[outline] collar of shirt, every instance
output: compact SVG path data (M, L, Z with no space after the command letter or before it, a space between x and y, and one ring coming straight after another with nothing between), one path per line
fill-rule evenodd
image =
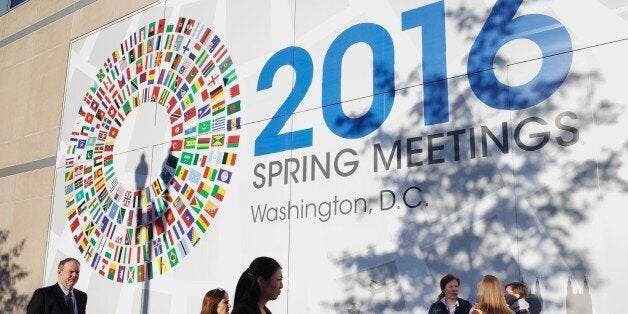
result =
M62 290L65 296L66 296L72 291L67 289L64 286L59 283L57 283Z
M444 296L441 300L441 301L445 306L449 311L449 309L447 305L446 299ZM456 302L454 305L454 309L456 309L459 305L459 303L457 299Z

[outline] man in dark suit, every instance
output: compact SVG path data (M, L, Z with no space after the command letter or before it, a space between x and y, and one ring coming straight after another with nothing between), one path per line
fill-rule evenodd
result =
M87 298L87 294L77 289L73 288L79 278L80 268L80 263L75 258L67 258L59 262L57 273L59 281L55 284L47 287L36 289L27 307L27 314L85 314Z

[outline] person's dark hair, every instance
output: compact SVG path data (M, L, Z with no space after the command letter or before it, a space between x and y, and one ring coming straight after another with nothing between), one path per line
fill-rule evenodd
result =
M248 268L243 272L238 281L234 297L234 307L244 300L247 299L253 302L259 301L260 295L260 288L257 282L257 278L261 277L265 280L269 280L276 271L281 268L280 264L275 259L268 257L258 257L252 261Z
M71 258L66 258L60 261L58 265L58 270L62 270L65 264L72 261L77 263L80 267L80 263L77 259L73 258L69 257Z
M213 289L207 292L204 297L200 314L212 314L217 313L217 309L218 305L222 300L225 296L226 292L224 289L216 288L218 289Z
M450 282L454 280L457 281L458 285L460 285L460 279L452 274L448 274L444 276L443 276L440 281L440 292L437 298L437 301L442 299L445 295L445 292L444 292L446 285Z
M505 285L504 289L511 287L512 291L516 294L518 294L519 298L527 298L528 296L528 290L525 284L521 282L512 282Z

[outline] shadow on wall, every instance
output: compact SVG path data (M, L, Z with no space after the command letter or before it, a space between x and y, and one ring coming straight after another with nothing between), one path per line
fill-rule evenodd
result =
M383 188L403 193L408 187L417 186L423 190L421 197L425 206L410 208L399 217L403 224L394 241L394 249L385 251L373 247L362 253L348 252L334 258L339 266L351 274L341 279L345 294L324 305L338 313L418 312L436 301L439 277L451 272L462 279L461 296L474 302L477 282L483 274L493 273L504 282L524 280L532 284L534 276L540 278L544 293L565 291L568 276L587 276L592 290L605 284L591 264L590 251L574 246L574 228L587 224L594 213L590 210L605 197L600 191L626 193L628 184L616 171L622 164L621 157L628 149L627 143L619 143L615 151L601 150L598 155L585 160L569 161L562 157L569 146L554 142L558 133L552 133L550 143L535 151L526 151L513 137L515 127L525 118L532 116L548 119L547 123L569 110L576 111L577 119L563 119L577 126L580 136L595 127L591 117L595 114L596 124L616 124L612 117L621 114L621 106L603 101L594 103L589 100L603 80L597 72L578 73L573 68L564 82L544 82L532 90L542 94L544 88L562 87L544 102L523 112L494 110L495 116L476 114L475 106L482 106L467 83L459 83L464 77L450 79L449 104L449 123L424 127L422 88L396 90L395 98L411 97L415 108L406 119L405 127L392 132L379 129L372 139L390 152L395 141L401 140L400 155L390 154L393 165L398 161L403 166L398 170L392 165L389 172L381 172L380 179ZM471 41L477 36L466 21L481 21L485 18L474 14L470 8L463 8L445 13L459 23L456 30L467 33ZM406 151L406 139L421 136L423 146L423 166L409 167L402 156ZM444 161L428 165L426 147L428 134L440 134L434 139L444 139L445 148L437 153ZM543 257L542 265L531 270L521 263L525 254ZM548 185L543 176L561 166L560 186ZM451 136L444 136L454 128L461 130L459 155L453 152ZM565 300L543 300L543 308L551 311L565 307ZM577 106L570 106L567 91L582 91L584 98ZM401 86L422 86L420 78L414 75L402 81ZM473 127L476 133L475 148L470 148L469 134ZM492 123L485 128L495 136L481 136L481 124ZM486 98L509 99L507 95L485 95ZM566 140L577 141L577 135L563 134ZM526 143L539 143L534 138L523 135ZM490 85L479 78L479 86ZM379 203L380 199L375 197L368 202ZM411 287L402 291L402 282ZM484 151L483 139L489 147ZM422 73L420 66L413 73ZM469 68L477 67L470 61Z
M0 313L9 313L18 312L24 309L28 300L29 295L19 293L15 287L17 282L27 277L28 273L15 261L21 254L25 244L26 240L24 239L11 248L5 249L4 245L9 235L9 231L5 230L0 230Z

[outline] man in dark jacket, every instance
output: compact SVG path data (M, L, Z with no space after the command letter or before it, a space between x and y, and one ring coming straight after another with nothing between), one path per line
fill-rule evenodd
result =
M66 258L59 263L57 273L59 281L55 284L47 287L36 289L27 307L27 314L85 314L87 294L73 287L79 279L80 267L80 263L75 258Z

